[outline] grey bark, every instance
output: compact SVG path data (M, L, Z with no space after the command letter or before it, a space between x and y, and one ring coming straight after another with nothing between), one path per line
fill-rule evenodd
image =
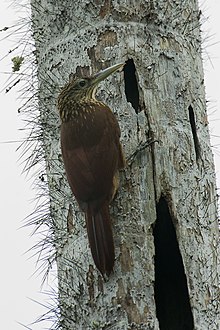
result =
M156 313L154 288L155 278L155 240L153 233L160 206L161 197L168 207L168 213L174 226L186 276L191 308L194 321L194 330L219 329L219 302L218 293L219 281L217 204L216 197L215 174L208 130L201 51L201 43L198 2L193 0L181 1L152 0L148 1L119 1L115 0L91 1L67 1L32 0L32 25L35 41L38 66L39 100L46 166L50 195L50 206L52 221L48 224L54 231L59 287L59 299L61 314L60 325L62 329L160 329ZM127 59L133 59L136 69L136 75L139 92L139 108L135 110L131 103L133 91L128 91L126 96L123 75L115 74L100 86L98 97L109 105L117 116L122 132L122 142L126 157L137 151L132 160L120 174L121 183L118 195L111 207L116 254L115 271L105 283L94 266L88 246L84 218L72 195L65 177L59 143L59 120L56 107L56 100L61 86L68 81L69 74L81 67L89 67L90 73Z

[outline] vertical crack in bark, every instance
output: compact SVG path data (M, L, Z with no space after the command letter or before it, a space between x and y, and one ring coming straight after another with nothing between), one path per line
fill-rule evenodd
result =
M157 318L159 319L160 330L194 330L192 311L191 310L187 285L187 282L181 255L179 248L175 230L168 207L167 203L164 197L161 197L157 206L157 220L153 231L155 248L155 298Z
M67 231L69 234L73 231L74 227L73 220L73 209L71 204L69 204L69 207L67 217Z
M200 157L200 146L197 134L196 125L195 117L193 109L191 105L188 108L189 114L189 118L192 132L194 144L194 147L196 155L196 159L197 161Z
M130 60L127 60L125 65L124 68L124 73L125 89L125 93L127 101L128 103L129 101L134 109L135 109L136 113L139 113L141 110L139 98L139 92L136 74L136 70L135 65L133 59L128 59Z

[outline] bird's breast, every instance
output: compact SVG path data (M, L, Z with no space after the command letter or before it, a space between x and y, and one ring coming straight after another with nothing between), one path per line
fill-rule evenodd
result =
M109 108L103 104L88 103L86 104L80 104L72 109L68 116L68 120L63 121L61 127L61 136L62 142L68 149L76 148L82 145L85 147L89 147L99 143L105 133L106 137L112 138L108 135L114 134L114 130L118 127L115 127L112 120L112 116L114 116Z

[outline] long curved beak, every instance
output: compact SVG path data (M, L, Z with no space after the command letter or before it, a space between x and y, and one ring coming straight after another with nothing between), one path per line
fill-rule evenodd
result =
M96 85L105 79L110 75L120 69L122 69L125 64L126 63L120 63L109 67L101 71L100 71L93 76L92 83L94 85Z

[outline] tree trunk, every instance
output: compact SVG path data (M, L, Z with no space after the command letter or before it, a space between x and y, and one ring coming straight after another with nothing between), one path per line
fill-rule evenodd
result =
M194 0L178 1L155 0L147 1L100 1L32 1L32 27L35 39L38 68L40 118L41 122L50 197L51 220L48 224L54 233L59 286L60 328L65 329L157 329L165 330L219 329L218 287L219 283L217 203L213 158L210 146L204 89L204 81L201 54L201 44L198 2ZM64 172L59 139L59 121L56 105L56 100L61 87L68 81L69 74L74 73L81 68L86 71L93 72L126 60L124 74L115 74L99 87L98 97L111 107L118 119L122 133L121 139L127 161L126 169L120 173L120 187L117 197L112 203L111 208L116 255L114 273L105 282L95 267L89 250L84 217L72 195Z

